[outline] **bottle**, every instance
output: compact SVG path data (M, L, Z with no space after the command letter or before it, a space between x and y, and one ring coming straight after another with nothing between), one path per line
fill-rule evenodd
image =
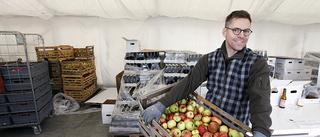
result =
M281 97L279 107L281 108L285 108L285 103L287 98L286 95L286 88L284 88L283 91L283 93Z

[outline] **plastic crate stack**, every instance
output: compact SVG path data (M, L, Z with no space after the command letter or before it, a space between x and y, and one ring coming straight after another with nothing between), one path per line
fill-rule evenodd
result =
M64 60L74 59L74 50L73 46L67 45L59 45L61 46L45 47L37 47L35 48L37 56L38 61L44 61L45 56L48 60L49 60L51 65L49 69L51 69L51 74L52 78L51 79L51 83L52 91L54 94L59 92L63 92L63 84L61 74L61 61Z
M166 86L167 85L172 84L181 80L185 77L187 76L190 71L195 65L202 56L202 54L194 53L196 52L186 51L168 51L170 52L166 52L164 60L165 68L164 77Z
M97 81L95 65L94 51L93 46L88 46L85 48L75 48L74 51L74 56L75 58L71 60L65 60L61 61L61 65L63 88L64 93L69 96L73 98L77 101L84 101L86 100L93 95L96 91L97 85Z
M14 126L18 125L20 126L34 124L38 123L38 120L41 121L48 115L53 116L53 112L52 93L50 83L49 74L47 66L47 62L37 63L30 63L30 67L26 63L22 63L18 62L16 63L2 63L0 68L5 89L5 91L1 90L0 99L0 126ZM29 70L30 68L30 76L29 74ZM41 132L41 130L37 132Z

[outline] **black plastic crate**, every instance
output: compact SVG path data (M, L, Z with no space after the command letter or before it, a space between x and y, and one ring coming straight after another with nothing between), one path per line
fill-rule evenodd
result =
M50 92L48 92L38 100L36 101L37 105L37 109L35 109L35 106L33 101L25 102L16 103L8 104L9 110L11 112L15 112L30 111L34 111L39 110L46 104L50 101L52 97L52 93Z
M16 91L21 90L19 91L26 90L30 90L32 89L31 84L31 82L29 78L21 78L17 79L10 79L4 80L4 84L6 89L6 92L11 91ZM49 80L49 75L48 71L46 72L45 72L32 78L33 88L35 89L46 82L50 81Z
M14 124L21 124L30 123L34 123L38 122L37 119L37 116L35 111L32 111L30 112L15 113L11 114L11 117ZM38 116L40 121L38 121L40 122L47 116L52 112L53 112L53 105L52 100L44 106L39 112L38 110Z
M4 114L6 115L0 115L0 126L4 126L11 125L12 124L11 120L11 116L8 114Z
M7 92L8 94L7 93L8 102L14 102L29 101L33 101L33 95L32 90L27 90L25 91L17 91ZM37 100L46 93L50 91L51 91L51 87L49 82L46 82L46 83L40 86L34 90L35 95L35 99Z
M5 104L0 104L0 114L4 114L10 112L8 110L8 106Z
M0 69L2 73L3 79L10 79L25 78L29 78L28 68L26 63L9 63L11 64L2 65L0 68ZM43 63L35 62L30 62L30 67L31 77L34 77L46 71L48 71L47 64L47 62L41 62Z
M6 95L4 94L0 94L0 103L5 103L6 101Z

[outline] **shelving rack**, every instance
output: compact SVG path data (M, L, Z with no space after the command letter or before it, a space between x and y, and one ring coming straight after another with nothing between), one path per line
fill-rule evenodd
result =
M40 124L44 119L46 117L52 117L54 113L52 99L52 90L50 84L48 65L48 61L37 62L37 57L35 51L35 47L44 47L44 41L41 35L35 34L23 34L17 31L0 31L0 71L2 76L0 78L3 83L3 87L0 93L0 128L10 128L26 126L30 126L33 128L34 134L40 134L42 130Z

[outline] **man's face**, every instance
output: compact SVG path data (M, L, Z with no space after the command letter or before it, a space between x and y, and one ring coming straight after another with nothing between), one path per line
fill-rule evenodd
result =
M242 50L246 45L249 38L249 36L245 36L243 33L243 30L240 34L236 35L234 34L232 29L237 28L238 28L242 30L246 29L250 29L251 25L249 19L243 18L234 18L233 20L232 18L231 24L227 27L232 28L230 29L224 28L223 31L223 36L225 37L226 41L226 48L228 52L228 54L233 53L233 54L237 52L238 51Z

